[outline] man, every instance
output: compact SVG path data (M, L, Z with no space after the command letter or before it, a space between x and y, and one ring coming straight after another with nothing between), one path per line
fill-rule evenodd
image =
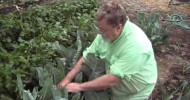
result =
M118 3L112 0L103 4L97 12L96 15L96 19L98 23L98 28L100 32L96 37L92 44L83 52L83 58L82 56L74 67L58 85L58 88L62 88L64 87L70 92L76 92L92 90L101 90L109 88L111 89L111 100L143 100L148 99L154 88L157 80L157 69L153 51L151 43L143 31L137 26L129 21L128 17L126 17L126 13L124 8ZM103 59L106 59L106 74L94 80L83 83L72 83L71 81L75 76L75 75L81 71L81 64L85 62L86 57L88 53L93 53Z

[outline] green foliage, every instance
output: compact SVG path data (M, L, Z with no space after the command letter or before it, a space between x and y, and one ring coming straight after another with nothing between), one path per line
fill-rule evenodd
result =
M84 76L86 80L86 81L90 81L95 79L105 74L106 74L106 72L105 67L106 69L105 63L105 59L101 59L97 57L93 54L88 54L86 60L87 61L83 64L82 69L83 74L84 72ZM103 90L99 91L88 91L84 92L84 94L85 100L110 100L109 95L109 90Z
M160 24L159 19L159 14L155 13L153 13L150 15L146 16L145 13L141 13L137 16L138 24L143 30L147 35L151 41L153 45L154 49L157 49L158 46L162 44L166 44L168 40L169 33L168 32L168 27L164 27Z
M17 4L28 3L36 2L37 1L41 1L39 0L0 0L0 5L1 3L3 7L10 6Z
M77 46L81 49L75 50L76 49L71 50L67 48L66 48L57 41L53 43L52 44L54 50L58 53L58 57L55 59L57 63L57 65L56 65L52 62L46 62L45 66L43 67L35 67L37 76L36 77L38 81L39 79L39 85L36 85L33 89L32 93L31 94L30 90L25 90L20 76L17 76L17 86L22 99L25 100L44 100L48 100L51 98L55 100L67 100L68 98L68 94L65 89L60 90L56 89L55 85L56 85L63 79L65 74L67 70L66 70L68 67L69 71L73 65L79 57L81 55L79 55L82 51L82 42L81 38L82 38L81 34L78 34L77 42L78 41L80 41ZM82 81L81 77L80 79L76 79L79 80L82 82ZM72 55L66 55L68 54L74 54ZM42 89L38 90L38 89L42 87ZM77 97L76 95L75 97ZM80 97L79 95L78 97ZM77 100L79 100L78 98ZM58 67L55 67L56 66Z
M102 75L105 74L105 59L101 59L97 58L94 54L88 54L87 58L85 59L87 59L85 63L83 65L83 69L82 70L87 77L88 75L88 80L92 80L97 78Z
M7 15L0 15L0 75L0 92L1 96L0 99L5 98L13 98L19 100L22 98L34 99L39 97L35 95L42 95L41 99L42 98L46 98L44 92L50 91L54 91L53 93L57 93L55 89L51 86L57 84L71 68L74 65L81 55L83 49L91 42L94 37L91 25L97 5L94 0L82 0L84 1L66 2L62 1L48 6L35 6L29 7L26 11L22 12L17 12L11 13ZM51 70L58 74L51 74L54 75L53 79L49 79L43 78L48 76L51 71L47 70L51 66ZM18 79L17 75L20 75L23 85L23 86L18 87L15 85ZM51 94L52 92L48 96L58 98L55 96L59 94ZM18 97L19 91L22 91L19 96ZM35 77L36 73L39 77ZM42 71L45 74L41 74ZM33 91L33 93L30 92Z
M83 40L84 38L82 34L83 33L79 33L82 31L78 31L77 34L77 39L76 43L77 47L77 50L76 50L72 48L66 48L62 45L58 44L60 43L58 42L53 43L54 50L56 51L61 58L59 59L58 57L58 64L59 66L57 67L65 71L64 73L65 73L69 72L76 63L81 55L82 52L85 46L85 41ZM80 93L75 93L77 94L72 94L68 96L68 99L71 100L69 99L74 100L80 100L82 98L82 94ZM81 83L82 82L83 74L81 73L79 73L76 77L74 81L77 82ZM63 62L64 60L64 64ZM59 74L58 76L60 76Z
M48 100L51 98L55 100L66 100L69 98L68 95L67 91L65 89L61 90L56 89L55 85L57 85L64 77L67 70L69 71L79 58L81 53L82 53L82 43L85 43L81 40L82 38L82 33L80 34L78 33L77 41L77 47L81 49L76 50L70 48L66 48L57 41L51 44L56 53L58 53L56 59L55 59L57 64L56 64L52 62L46 62L45 66L41 67L37 67L35 68L36 70L37 78L39 85L36 85L33 89L32 94L29 90L25 90L22 82L21 83L21 78L17 76L17 86L20 92L19 92L21 96L22 99L25 100ZM73 100L77 98L77 100L78 100L81 98L81 94L76 94L72 95ZM78 82L82 82L82 74L79 74L77 78L76 76L76 81ZM38 90L37 89L41 88L42 86L42 89ZM80 40L80 43L78 43L79 42Z
M66 98L63 98L63 96L66 97L67 93L64 94L64 91L66 90L61 90L63 91L56 89L56 88L53 84L53 80L57 75L64 76L62 72L58 69L51 66L46 67L47 69L40 67L36 68L36 69L38 73L38 77L40 82L44 84L40 84L40 86L43 88L38 91L38 88L40 87L34 87L32 92L31 94L30 90L25 90L20 76L17 76L17 86L18 86L21 97L24 100L47 100L51 98L55 100L62 100L66 99L67 100ZM61 79L57 80L55 81L59 81L62 79L60 78Z

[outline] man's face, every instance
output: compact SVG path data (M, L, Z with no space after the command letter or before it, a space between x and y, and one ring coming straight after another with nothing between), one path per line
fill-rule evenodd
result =
M100 32L100 33L103 37L105 39L109 41L114 41L119 35L122 30L122 25L119 24L118 26L114 27L112 25L108 24L106 20L102 19L103 20L98 21L98 28Z

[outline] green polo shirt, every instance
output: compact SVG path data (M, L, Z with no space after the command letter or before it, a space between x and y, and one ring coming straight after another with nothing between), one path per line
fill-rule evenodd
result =
M111 87L112 95L111 94L112 100L144 100L148 98L153 90L157 80L157 67L151 42L150 41L142 30L137 26L131 22L127 21L122 31L122 32L117 39L112 42L109 42L104 39L100 34L97 35L95 39L92 43L83 53L83 56L85 59L88 53L93 53L101 58L107 59L106 60L106 72L114 75L123 79L120 83L113 87Z

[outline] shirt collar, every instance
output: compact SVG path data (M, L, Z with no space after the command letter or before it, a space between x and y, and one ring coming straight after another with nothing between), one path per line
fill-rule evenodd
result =
M120 40L121 40L122 36L123 38L124 36L129 34L130 29L129 25L130 23L130 21L127 15L126 18L127 16L127 21L126 21L122 31L118 37L117 36L116 40L115 40L111 43L115 43Z

